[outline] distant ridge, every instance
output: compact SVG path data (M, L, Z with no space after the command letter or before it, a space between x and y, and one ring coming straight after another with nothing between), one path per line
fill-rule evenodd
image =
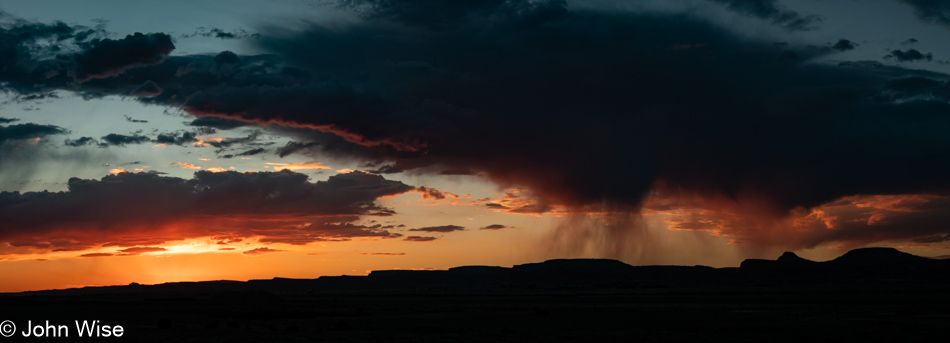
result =
M800 257L792 252L784 252L777 260L778 262L785 263L817 263L814 261L808 260Z
M919 264L930 264L940 261L933 259L913 255L893 248L875 247L873 248L865 248L852 250L837 258L831 261L835 263L842 264L869 266L889 266Z
M4 296L31 295L66 295L131 293L160 294L201 294L238 292L250 294L322 294L345 293L478 294L619 293L654 292L659 289L687 291L726 291L754 289L765 290L819 289L834 290L877 289L899 287L950 287L950 260L940 260L917 256L891 248L863 248L850 251L832 261L818 262L805 259L787 251L775 260L747 259L737 268L715 268L704 266L632 266L619 261L607 259L559 259L516 265L510 268L494 266L461 266L443 270L390 270L374 271L366 276L327 276L314 279L298 279L276 278L270 280L183 282L154 285L130 285L9 293Z

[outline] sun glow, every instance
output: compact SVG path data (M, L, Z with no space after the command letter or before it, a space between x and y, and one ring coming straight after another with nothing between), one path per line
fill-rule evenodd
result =
M275 171L286 170L294 171L301 170L322 170L331 169L330 167L326 166L319 162L312 162L285 163L270 163L272 162L265 163L267 166L272 167Z

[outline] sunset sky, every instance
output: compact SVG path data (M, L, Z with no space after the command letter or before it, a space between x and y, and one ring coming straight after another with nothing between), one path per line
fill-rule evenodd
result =
M71 1L4 1L0 10L0 292L117 284L362 274L381 269L441 269L462 265L513 265L555 258L614 258L632 264L736 266L745 258L774 258L786 251L823 261L860 246L886 246L929 257L950 256L950 3L924 0L662 0L627 1L489 0Z

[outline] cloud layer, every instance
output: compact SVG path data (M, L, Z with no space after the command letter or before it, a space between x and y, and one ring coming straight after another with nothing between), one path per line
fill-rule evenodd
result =
M171 56L172 42L164 33L134 34L117 40L85 38L86 31L60 23L48 25L21 22L0 29L0 62L7 67L0 74L6 89L26 95L68 88L86 96L133 95L143 103L179 107L198 118L191 125L224 129L248 123L283 125L296 140L277 150L280 157L300 153L363 160L367 170L382 173L482 174L502 186L525 186L538 198L535 213L563 204L575 211L637 212L658 183L671 192L731 203L756 202L738 215L783 218L851 196L945 194L950 190L950 116L948 75L888 66L872 61L825 64L810 61L855 47L843 39L832 49L811 49L753 40L687 15L570 8L565 1L413 1L353 0L336 2L332 7L355 17L346 23L311 23L300 29L265 28L252 43L271 54L245 57L227 51L214 55ZM730 9L792 29L806 29L819 20L784 9L774 1L715 1ZM352 214L385 213L384 209L360 207L346 197L320 206L344 206L327 212ZM54 56L39 42L54 38L73 51ZM914 49L890 53L898 61L929 59ZM134 143L135 136L102 140L115 145ZM903 1L926 13L935 14L923 2ZM197 183L216 181L214 174L196 174ZM269 215L237 203L235 208L256 215ZM736 229L734 235L749 238L755 233ZM224 211L201 202L201 211ZM261 150L248 150L231 156L260 154ZM126 183L142 176L116 176ZM372 178L367 174L348 174L347 178ZM178 143L178 135L161 137Z
M355 172L331 176L327 181L307 182L308 176L288 171L251 173L196 171L193 179L183 179L148 173L121 173L104 177L100 180L69 179L67 192L0 192L0 239L13 245L52 250L79 250L95 246L112 246L127 247L159 244L169 240L213 236L223 237L221 243L240 242L241 238L255 236L262 242L301 244L322 240L345 240L355 237L400 237L383 229L353 224L361 216L387 216L394 212L375 203L376 198L409 192L415 188L377 175Z

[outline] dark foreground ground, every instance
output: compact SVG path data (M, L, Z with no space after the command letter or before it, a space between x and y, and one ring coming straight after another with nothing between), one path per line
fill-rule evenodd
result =
M903 293L837 293L817 294L783 293L768 294L730 293L719 294L671 293L612 295L466 296L385 295L275 296L264 294L222 294L215 296L138 298L133 296L112 295L50 297L17 297L0 300L4 314L19 325L29 319L73 326L75 319L98 319L107 324L120 324L126 330L122 338L99 339L105 341L192 342L589 342L634 342L707 341L724 338L736 342L802 342L823 341L866 342L947 341L950 328L950 291ZM91 341L74 338L42 339L46 341ZM19 337L23 341L35 341L39 339Z
M754 260L739 268L677 267L634 267L610 260L563 260L505 268L472 267L436 272L378 272L365 277L343 277L302 280L277 279L246 282L181 283L150 286L126 286L8 294L0 296L0 320L10 320L18 327L14 336L0 341L221 342L696 342L719 341L744 342L946 342L950 337L950 262L945 260L928 260L894 251L869 250L827 262L811 262L788 254L776 261ZM125 331L121 338L78 338L74 320L97 320L106 325L121 325ZM70 337L47 338L21 337L29 319L34 324L68 325Z

